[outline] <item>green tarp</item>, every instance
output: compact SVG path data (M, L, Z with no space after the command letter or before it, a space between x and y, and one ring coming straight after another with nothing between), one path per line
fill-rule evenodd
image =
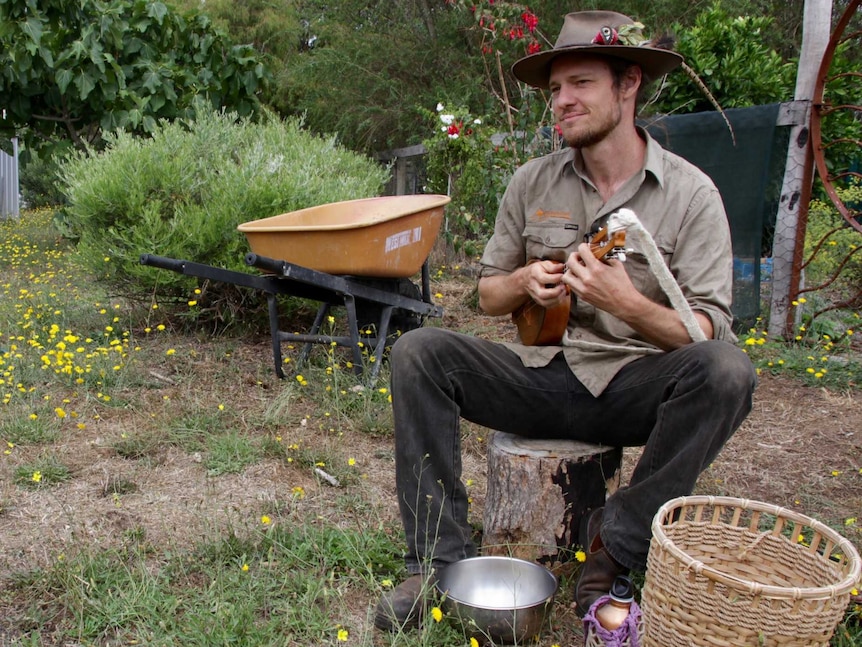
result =
M663 116L642 122L652 136L666 148L675 152L699 167L711 177L720 191L728 216L732 237L734 261L733 311L737 328L751 327L760 312L760 259L771 247L771 238L783 176L783 169L787 142L785 128L776 128L780 104L724 111L734 129L735 145L725 121L718 112Z

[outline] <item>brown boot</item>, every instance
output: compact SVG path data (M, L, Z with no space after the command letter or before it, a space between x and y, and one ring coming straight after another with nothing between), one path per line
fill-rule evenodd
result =
M586 555L586 559L580 570L579 576L575 586L574 597L576 604L576 612L579 617L583 617L595 601L602 596L608 594L615 579L619 575L628 575L629 569L618 563L608 552L604 546L599 532L601 525L603 513L603 508L597 508L590 516L587 522L586 535L584 542L584 548Z
M419 574L408 578L392 590L384 593L378 603L374 623L378 629L395 632L419 627L435 582L435 577Z

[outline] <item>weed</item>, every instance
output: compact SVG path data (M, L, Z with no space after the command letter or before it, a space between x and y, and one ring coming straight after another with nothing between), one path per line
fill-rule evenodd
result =
M205 461L205 465L210 476L217 476L223 474L241 472L245 467L254 463L260 458L261 450L246 437L230 431L226 434L211 436L206 440L206 447L208 455Z
M71 471L66 466L50 455L44 455L34 462L22 465L15 469L15 482L20 486L33 489L58 484L71 479Z
M0 438L17 445L38 444L45 444L54 441L58 436L60 432L57 420L46 420L46 416L33 413L25 418L15 418L0 425Z

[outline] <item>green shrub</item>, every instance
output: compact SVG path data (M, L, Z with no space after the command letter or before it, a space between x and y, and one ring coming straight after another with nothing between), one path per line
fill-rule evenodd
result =
M180 275L140 265L140 254L149 253L247 272L243 260L248 247L244 236L235 229L241 223L319 204L378 195L386 179L387 171L369 159L343 149L332 139L318 138L304 131L299 120L284 121L267 114L258 124L232 113L213 113L199 107L194 121L162 122L149 139L139 139L125 133L109 134L104 152L74 152L60 171L68 204L65 211L65 234L79 238L78 256L87 269L112 289L133 299L188 300L190 280ZM209 285L208 296L213 302L241 298L230 285Z
M736 16L727 12L718 1L699 13L692 28L675 24L671 30L678 38L675 49L684 56L686 62L702 80L724 109L775 103L792 99L795 65L783 61L778 53L769 46L769 36L775 29L773 18L767 15ZM650 107L652 111L659 113L712 111L714 107L700 88L685 73L677 72L667 76L656 103Z
M57 177L58 166L57 158L49 155L39 156L34 154L28 156L22 155L19 177L20 187L23 200L28 208L50 207L61 205L64 201L64 195L60 189Z

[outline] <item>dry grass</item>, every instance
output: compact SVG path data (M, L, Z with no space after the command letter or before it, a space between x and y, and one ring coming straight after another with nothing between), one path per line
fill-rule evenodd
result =
M107 403L87 391L47 380L40 385L39 397L46 397L50 408L66 397L85 423L82 427L66 421L52 442L18 445L0 459L0 577L47 567L78 552L142 545L155 559L225 535L248 535L260 530L264 514L275 524L325 523L386 528L397 538L398 525L391 429L384 382L362 392L350 376L336 370L337 380L325 370L331 363L322 347L314 350L311 367L299 368L308 383L305 387L292 375L283 381L275 378L267 339L184 337L167 332L137 336L138 347ZM862 522L854 521L862 507L862 395L859 391L840 393L805 386L793 379L764 376L756 393L754 411L698 484L697 492L752 498L791 507L833 526L862 549ZM447 314L439 325L490 338L510 338L513 328L507 320L483 317L470 306L475 268L452 265L432 279L432 289ZM464 431L464 478L472 480L473 517L479 521L484 501L487 430L466 424ZM49 456L68 467L72 478L52 486L23 487L14 480L16 470ZM237 471L215 474L210 462L214 451L211 438L233 435L252 453L253 461ZM553 634L539 645L568 644L579 635L578 623L568 605L569 591L561 592ZM350 624L354 636L373 636L366 617L374 599L363 591L350 601L348 616L338 621ZM26 415L27 406L0 408L0 423ZM627 450L624 469L630 471L639 451ZM315 472L316 466L338 479L335 486ZM285 349L294 364L300 349Z

